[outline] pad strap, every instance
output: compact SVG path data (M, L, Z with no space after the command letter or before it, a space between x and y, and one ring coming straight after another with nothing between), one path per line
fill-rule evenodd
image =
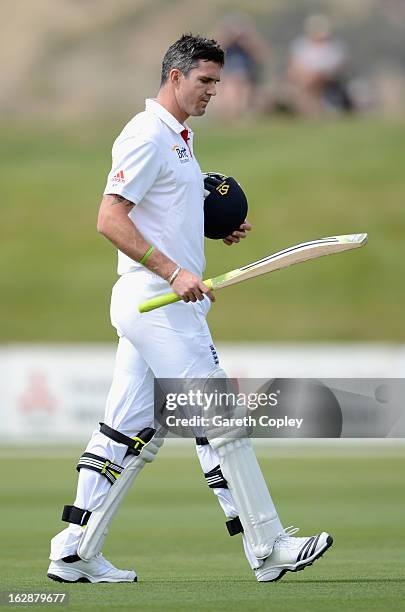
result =
M218 465L208 472L204 473L207 483L210 488L223 488L228 489L228 485L227 482L223 476L222 472L219 465Z
M226 522L226 526L230 536L233 536L244 532L243 527L241 522L239 518L239 516L236 517Z
M89 469L97 472L106 477L110 484L114 484L114 483L123 471L123 467L109 460L97 455L91 453L85 452L80 458L79 462L76 467L77 471L83 468Z
M196 444L197 446L201 446L208 445L209 443L208 439L205 437L196 437Z
M90 517L92 511L85 510L77 507L73 505L65 505L63 510L62 517L62 521L84 526L86 525Z
M139 455L144 447L153 437L156 431L155 429L148 427L142 430L133 438L129 437L101 422L100 423L100 432L102 433L114 441L118 443L126 445L128 448L127 454Z

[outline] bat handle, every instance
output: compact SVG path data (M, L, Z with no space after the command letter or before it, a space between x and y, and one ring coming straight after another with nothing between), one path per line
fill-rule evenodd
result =
M166 305L180 301L181 298L175 293L169 293L150 299L140 304L138 309L140 313L148 312Z
M177 294L173 293L168 293L163 295L150 299L140 304L138 308L139 312L142 313L148 312L153 310L176 302L182 300ZM208 279L203 282L210 289L212 289L212 279Z

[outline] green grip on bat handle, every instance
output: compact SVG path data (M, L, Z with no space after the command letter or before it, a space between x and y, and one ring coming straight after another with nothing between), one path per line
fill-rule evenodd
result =
M181 299L177 294L173 293L169 293L150 299L140 304L138 309L140 313L144 313L178 301Z
M139 305L138 309L140 313L144 313L149 312L153 310L176 302L182 299L176 294L172 292L148 300L144 302ZM208 279L203 282L210 291L213 287L212 279Z

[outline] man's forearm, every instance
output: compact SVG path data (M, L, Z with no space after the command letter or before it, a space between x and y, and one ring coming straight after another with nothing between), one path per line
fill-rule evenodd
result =
M119 196L104 196L100 209L97 227L98 231L108 239L118 249L136 262L140 262L151 246L155 246L147 242L141 233L128 216L129 211L133 207L132 203ZM143 265L148 269L166 280L168 280L178 265L155 248L151 254Z
M151 246L128 216L134 204L123 197L115 194L109 194L104 196L100 206L97 225L98 231L108 239L118 249L136 262L141 262L148 269L167 281L171 282L173 290L186 302L195 302L204 298L205 293L211 301L215 301L214 295L202 281L200 277L184 268L174 274L179 265L155 248L145 261L145 257Z

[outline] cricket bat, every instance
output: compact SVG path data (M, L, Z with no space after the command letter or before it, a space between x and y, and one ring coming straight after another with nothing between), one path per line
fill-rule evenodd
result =
M277 252L245 266L203 281L209 289L216 290L224 288L244 281L265 274L296 264L323 256L365 246L368 237L366 233L328 237L299 244ZM181 300L176 293L167 293L139 304L139 312L144 313Z

